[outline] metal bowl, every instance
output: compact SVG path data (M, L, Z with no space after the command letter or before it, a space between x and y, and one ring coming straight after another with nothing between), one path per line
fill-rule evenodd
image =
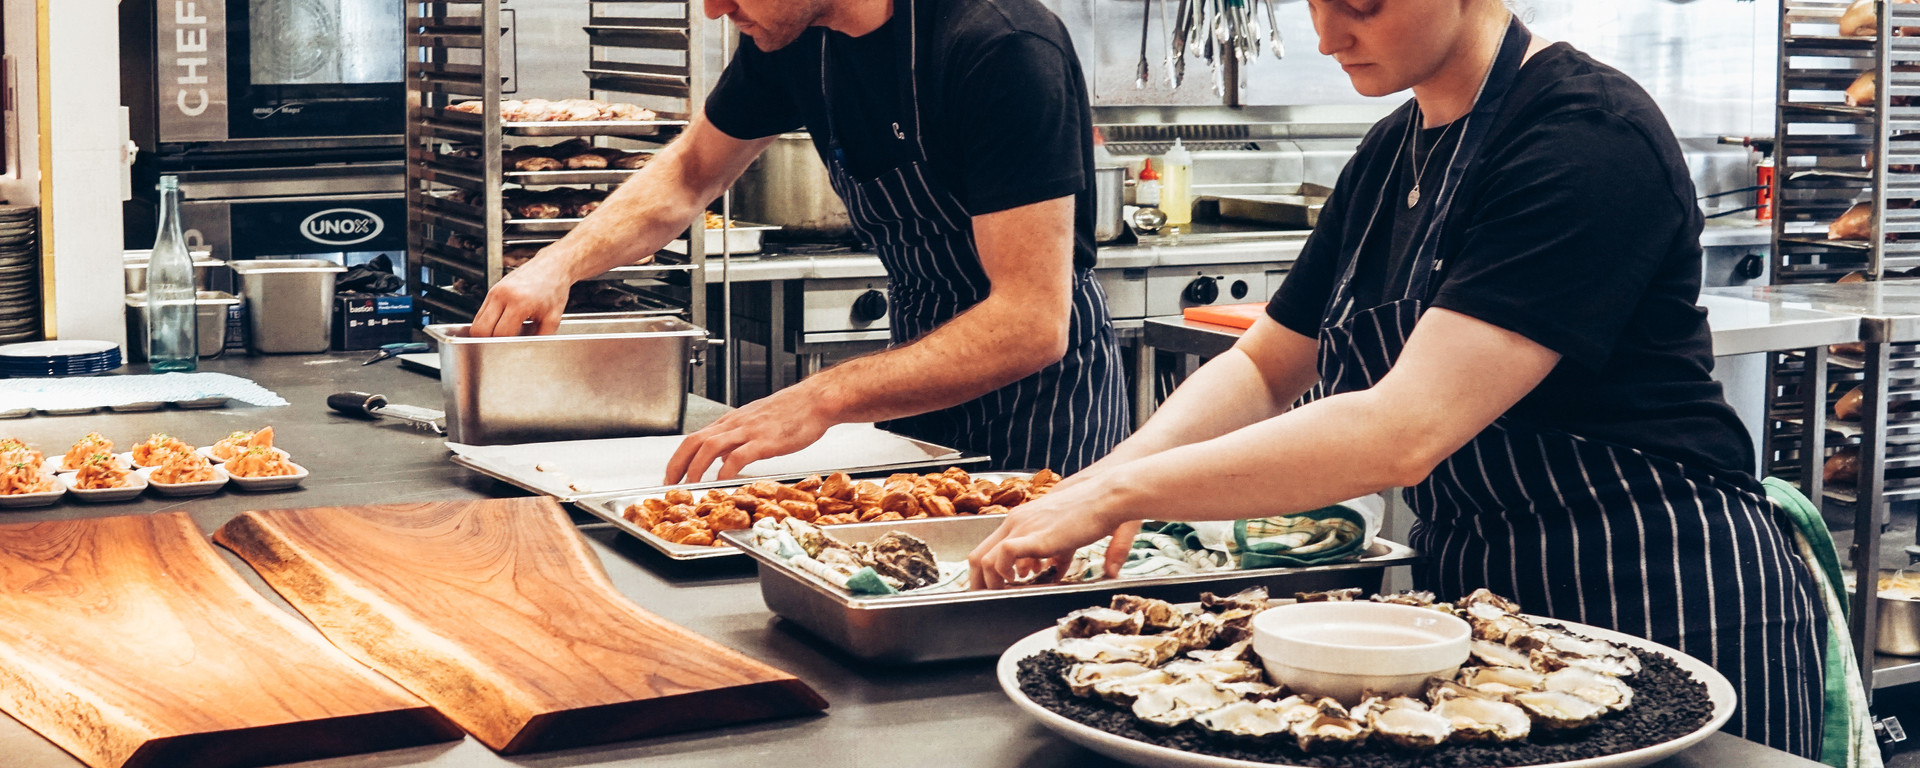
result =
M1920 656L1920 600L1879 595L1878 602L1878 617L1876 640L1876 650L1881 653L1902 656Z

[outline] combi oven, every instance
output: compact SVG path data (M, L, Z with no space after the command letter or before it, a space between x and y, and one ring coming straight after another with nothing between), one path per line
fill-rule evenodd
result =
M392 0L125 0L120 4L124 103L130 108L133 136L144 151L164 153L186 147L217 150L228 144L249 150L399 143L404 130L403 3Z

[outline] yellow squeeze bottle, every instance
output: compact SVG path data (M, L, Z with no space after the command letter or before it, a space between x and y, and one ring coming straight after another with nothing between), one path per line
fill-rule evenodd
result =
M1187 226L1191 224L1193 201L1191 182L1192 160L1191 154L1177 137L1174 145L1164 156L1160 186L1161 210L1166 215L1166 226Z

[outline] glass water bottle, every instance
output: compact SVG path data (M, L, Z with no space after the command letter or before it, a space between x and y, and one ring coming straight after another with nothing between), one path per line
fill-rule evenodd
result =
M197 366L196 288L193 264L182 233L177 176L160 177L160 206L158 231L148 266L146 290L149 360L152 371L194 371Z

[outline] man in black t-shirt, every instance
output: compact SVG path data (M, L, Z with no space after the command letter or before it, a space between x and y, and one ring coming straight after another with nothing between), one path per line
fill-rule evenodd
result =
M991 456L995 468L1052 468L1068 474L1098 459L1124 436L1128 422L1118 350L1103 295L1093 277L1091 111L1083 76L1065 28L1035 0L708 0L707 14L731 18L747 39L686 132L574 230L496 286L474 320L473 335L513 335L529 320L551 333L572 282L648 258L732 182L778 133L808 129L859 234L888 270L890 350L834 367L730 414L687 438L669 464L666 483L698 480L717 462L725 479L753 461L804 449L834 424L875 421L916 438Z

